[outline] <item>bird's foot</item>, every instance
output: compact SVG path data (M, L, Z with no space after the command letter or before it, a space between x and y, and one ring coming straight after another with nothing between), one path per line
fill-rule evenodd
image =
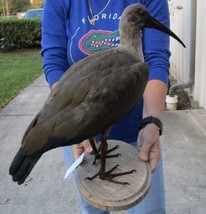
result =
M100 179L109 181L110 182L124 185L128 185L130 183L126 182L122 182L115 180L113 180L113 178L124 175L134 173L132 172L136 172L136 170L127 171L127 172L113 174L112 172L120 165L117 165L108 171L104 173L101 172L101 168L100 171L98 173L91 177L88 177L84 179L92 180L98 176L99 174L100 178Z
M101 155L100 150L95 156L94 160L92 164L96 164L96 160L100 159L101 157ZM119 153L111 155L106 155L106 158L113 158L121 156L121 154ZM107 150L106 154L108 154L115 150L119 148L119 145L117 145L112 148L108 150Z

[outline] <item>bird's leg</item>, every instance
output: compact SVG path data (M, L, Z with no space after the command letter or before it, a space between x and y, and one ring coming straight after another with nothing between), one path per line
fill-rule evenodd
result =
M100 178L103 179L105 178L106 162L106 154L108 147L107 141L106 140L103 136L102 134L102 138L100 146L101 158L101 165L99 173Z
M105 141L107 145L107 141L106 140L111 128L111 127L107 129L102 132L102 141ZM112 148L108 150L107 148L106 153L107 154L108 154L115 150L119 148L119 145L117 145ZM119 154L110 155L106 155L106 158L109 158L118 157L122 155L118 153Z
M92 148L94 152L95 157L93 163L91 164L95 164L97 159L100 159L101 156L100 151L100 147L97 151L97 149L94 138L89 138L89 141ZM116 145L116 146L106 151L106 154L107 154L117 149L118 147L119 149L119 145ZM107 158L118 157L122 154L117 153L119 154L110 155L106 155L106 159Z
M101 158L100 147L97 149L94 138L89 138L89 141L92 148L94 152L95 157L93 163L91 164L95 164L96 162L96 160ZM106 154L110 153L115 150L119 148L119 145L117 145L112 148L106 151ZM106 158L112 158L121 156L121 154L119 153L111 155L106 155ZM107 136L107 132L108 133L110 129L107 129L105 132L105 140Z
M89 138L89 141L91 145L95 155L98 154L98 151L95 144L94 138Z
M101 151L101 165L99 173L100 178L103 180L109 180L107 181L119 184L123 184L124 185L129 183L125 182L120 182L112 179L115 177L117 177L119 176L133 173L136 170L132 170L127 172L112 174L112 172L119 166L117 165L113 167L113 168L106 172L106 157L108 156L106 156L108 145L106 138L104 135L102 135L101 148L100 147Z
M103 175L105 174L105 170L106 156L107 147L108 147L106 140L103 140L103 136L102 139L100 146L101 156L100 155L101 159L101 165L100 169L98 173L91 177L88 177L85 179L92 180L99 175L101 179L103 179L102 176ZM96 160L96 155L95 158L94 163ZM95 141L91 142L94 143L94 142Z
M100 147L97 151L96 145L94 139L95 138L89 138L89 141L92 148L94 152L95 157L93 163L91 164L96 164L96 160L99 159L100 159L101 156L100 151ZM106 154L107 153L109 153L113 151L119 147L118 145L112 148L113 149L107 150ZM108 158L121 156L119 155L121 154L116 154L114 155L109 155L105 156Z
M108 154L115 150L119 148L119 145L117 145L112 148L106 151L106 154ZM100 147L99 148L97 154L96 156L95 154L95 159L94 163L96 163L96 160L101 158ZM119 153L111 155L106 155L106 158L113 158L121 156L121 154Z
M106 137L103 132L100 146L101 158L101 165L100 169L98 173L91 177L89 177L85 178L91 180L93 179L99 175L101 180L109 180L107 181L119 184L123 184L124 185L129 183L125 182L122 182L114 180L113 179L113 178L124 175L129 174L130 174L136 171L137 170L132 170L127 172L112 174L112 172L119 166L117 165L113 167L113 168L106 172L106 155L108 146L106 138Z
M100 155L99 150L97 150L95 143L94 138L89 138L89 141L94 152L95 157L93 163L91 164L95 164L97 159L99 159Z

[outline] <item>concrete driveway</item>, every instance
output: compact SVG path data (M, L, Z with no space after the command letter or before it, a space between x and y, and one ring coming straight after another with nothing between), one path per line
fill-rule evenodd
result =
M24 184L20 186L13 182L8 173L9 166L16 152L19 147L22 136L26 128L43 104L50 92L43 75L32 84L24 90L3 109L0 112L0 214L54 214L58 213L65 214L76 214L81 213L79 204L77 200L71 178L67 180L63 180L66 169L62 158L61 151L59 148L44 154ZM163 147L163 152L166 195L167 211L168 214L206 214L206 116L206 112L202 109L187 111L179 111L165 112L164 125L164 133L162 137ZM126 214L128 212L124 211L122 212L112 212L116 213Z

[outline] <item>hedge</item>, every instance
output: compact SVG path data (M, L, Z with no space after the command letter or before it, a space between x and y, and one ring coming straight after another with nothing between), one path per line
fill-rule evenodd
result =
M7 50L23 48L29 48L33 47L40 46L41 36L41 20L39 19L26 19L6 18L0 18L0 50Z

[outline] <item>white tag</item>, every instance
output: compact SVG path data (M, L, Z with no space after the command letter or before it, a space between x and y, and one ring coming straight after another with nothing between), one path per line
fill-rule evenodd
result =
M66 172L64 179L65 179L82 163L85 153L85 152L72 164Z

